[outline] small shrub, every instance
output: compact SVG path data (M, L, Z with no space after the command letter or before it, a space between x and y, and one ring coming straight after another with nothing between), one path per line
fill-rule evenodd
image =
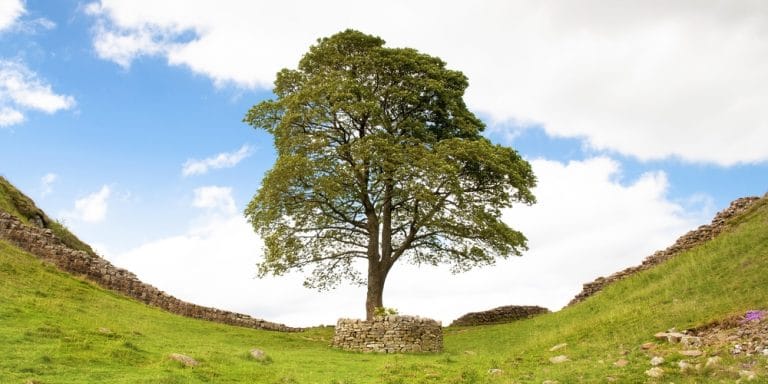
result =
M383 307L376 307L374 310L374 316L383 316L396 315L399 313L397 309L393 308Z

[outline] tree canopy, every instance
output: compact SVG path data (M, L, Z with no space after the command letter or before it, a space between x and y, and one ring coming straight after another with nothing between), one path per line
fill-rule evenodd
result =
M394 263L406 259L413 263L435 265L448 262L456 272L493 263L496 259L520 254L526 247L526 237L500 220L502 210L517 202L528 204L536 202L531 190L536 180L529 164L514 149L494 144L481 135L485 125L466 107L463 96L469 82L461 72L447 68L444 61L409 48L388 48L382 39L350 29L320 40L301 58L297 69L282 69L276 76L273 98L251 107L244 121L273 135L277 159L244 213L265 242L265 258L259 265L259 276L313 267L304 284L319 289L331 288L346 278L368 286L366 310L369 319L376 307L382 307L383 285ZM357 260L367 262L367 274L356 269Z

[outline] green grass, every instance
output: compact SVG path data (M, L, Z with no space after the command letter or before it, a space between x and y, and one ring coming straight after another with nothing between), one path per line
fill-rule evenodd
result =
M561 383L601 383L611 377L620 383L645 382L651 354L640 349L642 343L653 340L653 334L674 327L685 329L749 310L768 308L768 202L765 198L745 216L738 219L738 225L713 241L682 254L664 264L613 285L580 304L552 314L510 324L445 330L445 353L433 355L383 355L342 352L327 347L333 330L327 328L289 334L238 328L180 317L146 306L104 290L43 265L32 256L0 241L0 383L378 383L540 383L545 380L557 380ZM751 363L722 355L727 365L735 367L681 374L675 364L680 359L669 346L660 344L654 353L666 356L664 383L735 382L740 364ZM202 365L190 369L168 359L170 353L182 353L198 359ZM765 381L768 359L755 356L753 370ZM247 357L251 348L265 349L270 359L264 364ZM571 361L551 365L549 357L565 353ZM621 357L630 361L626 367L615 367L612 363ZM564 341L568 346L562 350L549 353L549 348ZM503 369L502 375L488 375L490 368ZM98 331L108 327L110 334Z

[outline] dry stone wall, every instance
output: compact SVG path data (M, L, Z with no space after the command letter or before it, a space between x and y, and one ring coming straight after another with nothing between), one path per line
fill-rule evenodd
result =
M409 316L380 316L371 321L352 319L342 319L338 320L332 342L333 347L351 351L364 352L391 353L418 352L441 352L443 348L443 339L441 323L431 319Z
M485 311L468 313L453 321L450 326L473 326L477 325L505 323L528 318L538 315L551 312L546 308L535 306L519 306L511 305L509 306L504 306Z
M684 251L702 244L714 238L727 228L730 219L743 213L757 201L760 197L745 197L733 201L730 206L717 214L709 225L703 225L696 229L687 233L678 239L673 245L646 258L641 265L630 267L606 277L599 277L594 281L584 284L582 291L569 302L568 307L582 301L600 291L607 285L644 270L649 269L671 258Z
M124 269L116 267L106 260L83 251L71 249L55 236L51 230L26 225L9 213L0 210L0 238L9 242L66 272L81 276L107 289L118 292L147 304L184 316L244 327L287 332L300 331L301 329L250 317L246 315L197 305L182 301L148 284L143 283L132 273Z

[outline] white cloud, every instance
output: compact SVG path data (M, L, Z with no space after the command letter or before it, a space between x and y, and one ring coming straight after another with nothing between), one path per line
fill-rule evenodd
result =
M99 223L105 220L108 209L108 200L111 194L111 188L105 184L99 191L90 194L75 201L75 206L74 211L65 213L65 217L70 217L74 219L83 221L89 223Z
M24 115L20 111L4 106L0 106L0 127L15 125L20 123L24 121Z
M230 214L234 214L236 210L235 202L232 196L232 188L228 187L210 186L206 186L204 187L196 188L194 191L194 199L192 205L197 208L204 208Z
M201 160L193 159L189 159L182 165L182 175L186 176L204 174L213 169L229 168L233 167L253 153L253 148L248 145L243 145L239 150L232 152L224 152Z
M13 26L19 17L25 13L24 4L21 0L0 0L0 32Z
M724 165L768 161L768 101L768 3L761 1L658 1L628 2L496 1L458 2L394 0L382 7L372 4L351 6L347 1L302 2L298 1L262 2L240 1L215 2L107 0L89 5L88 12L98 20L93 43L99 56L126 66L135 58L147 54L165 57L170 65L183 66L211 78L217 85L232 83L246 87L270 87L276 72L282 67L295 67L301 55L315 39L350 27L381 36L392 46L409 46L445 59L450 67L462 70L469 78L468 101L472 108L497 120L539 124L552 136L583 138L591 147L616 151L642 159L678 158Z
M496 266L479 269L453 276L445 267L417 267L404 263L394 266L385 290L385 305L398 308L403 313L433 317L447 323L466 312L513 304L535 304L557 309L566 304L580 289L582 283L638 263L653 251L670 245L675 237L694 227L702 217L689 218L681 207L666 199L667 182L663 173L648 173L626 184L620 183L621 171L617 163L607 157L564 163L538 159L531 163L540 180L535 192L540 202L532 207L518 206L506 213L505 219L530 238L530 250L522 257L499 262ZM302 288L303 275L295 274L276 278L254 279L263 244L245 219L233 210L226 216L209 211L195 220L190 230L171 237L151 241L122 254L107 255L113 262L134 272L145 281L183 299L204 305L247 313L270 320L296 325L333 324L338 317L364 317L364 288L345 286L329 292L318 292ZM195 206L216 207L234 205L229 188L212 187L196 195Z
M40 111L51 114L58 111L72 108L75 104L75 99L71 96L57 94L52 90L51 86L37 76L38 75L19 62L0 60L0 127L18 124L24 121L23 111L27 109Z
M58 175L54 173L48 173L41 178L41 196L44 197L52 193L53 189L52 184L58 179Z

